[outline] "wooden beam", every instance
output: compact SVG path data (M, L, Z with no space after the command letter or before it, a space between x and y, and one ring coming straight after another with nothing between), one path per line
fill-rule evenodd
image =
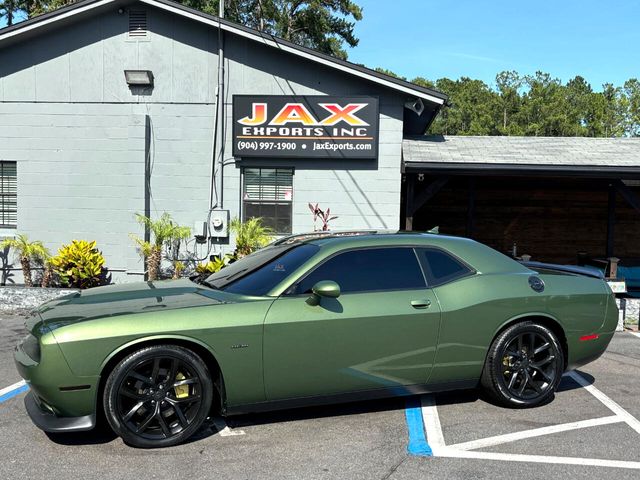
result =
M448 182L449 178L447 175L443 177L439 177L437 178L427 186L427 188L418 193L414 198L412 216L419 209L427 203L433 196L439 192L444 185Z
M615 185L610 184L608 190L608 213L607 230L606 253L606 257L612 257L614 254L614 243L615 237L614 233L615 227L615 214L616 198L617 190Z
M640 213L640 198L626 185L620 180L616 180L613 185L617 191L629 204L631 206Z

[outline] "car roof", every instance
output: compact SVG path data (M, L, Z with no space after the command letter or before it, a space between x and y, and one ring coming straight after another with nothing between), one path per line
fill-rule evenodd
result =
M354 248L365 248L383 246L397 246L417 245L442 249L446 250L473 267L477 272L490 273L519 272L523 273L531 271L516 261L485 245L468 238L438 234L433 231L426 232L389 230L351 230L347 231L318 231L292 235L275 241L272 245L282 245L309 244L321 247L325 256L344 250Z
M337 230L335 231L316 231L296 234L281 238L272 243L272 245L279 245L299 243L311 243L321 245L332 243L346 243L353 240L366 240L398 238L399 243L406 242L408 237L422 238L435 235L435 231L424 232L393 230Z

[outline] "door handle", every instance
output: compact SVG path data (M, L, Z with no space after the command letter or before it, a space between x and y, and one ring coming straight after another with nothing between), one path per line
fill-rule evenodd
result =
M431 305L431 301L428 299L421 299L419 300L413 300L411 301L411 305L415 308L427 308Z

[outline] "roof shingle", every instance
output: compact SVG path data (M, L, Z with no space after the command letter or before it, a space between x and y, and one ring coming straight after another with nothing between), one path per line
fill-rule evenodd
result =
M406 163L423 163L449 165L467 164L471 166L482 164L512 166L535 166L586 167L634 167L640 169L640 138L597 138L575 137L527 137L493 136L452 136L431 135L403 139L403 158Z

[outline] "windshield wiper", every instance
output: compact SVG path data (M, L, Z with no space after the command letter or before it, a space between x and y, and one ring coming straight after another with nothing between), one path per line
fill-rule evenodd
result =
M202 283L206 286L212 289L217 290L221 290L218 287L211 283L205 280L203 280Z
M190 276L190 280L197 284L204 285L210 288L215 290L219 290L219 288L214 285L206 280L206 274L203 274L199 275L195 275L191 277Z

